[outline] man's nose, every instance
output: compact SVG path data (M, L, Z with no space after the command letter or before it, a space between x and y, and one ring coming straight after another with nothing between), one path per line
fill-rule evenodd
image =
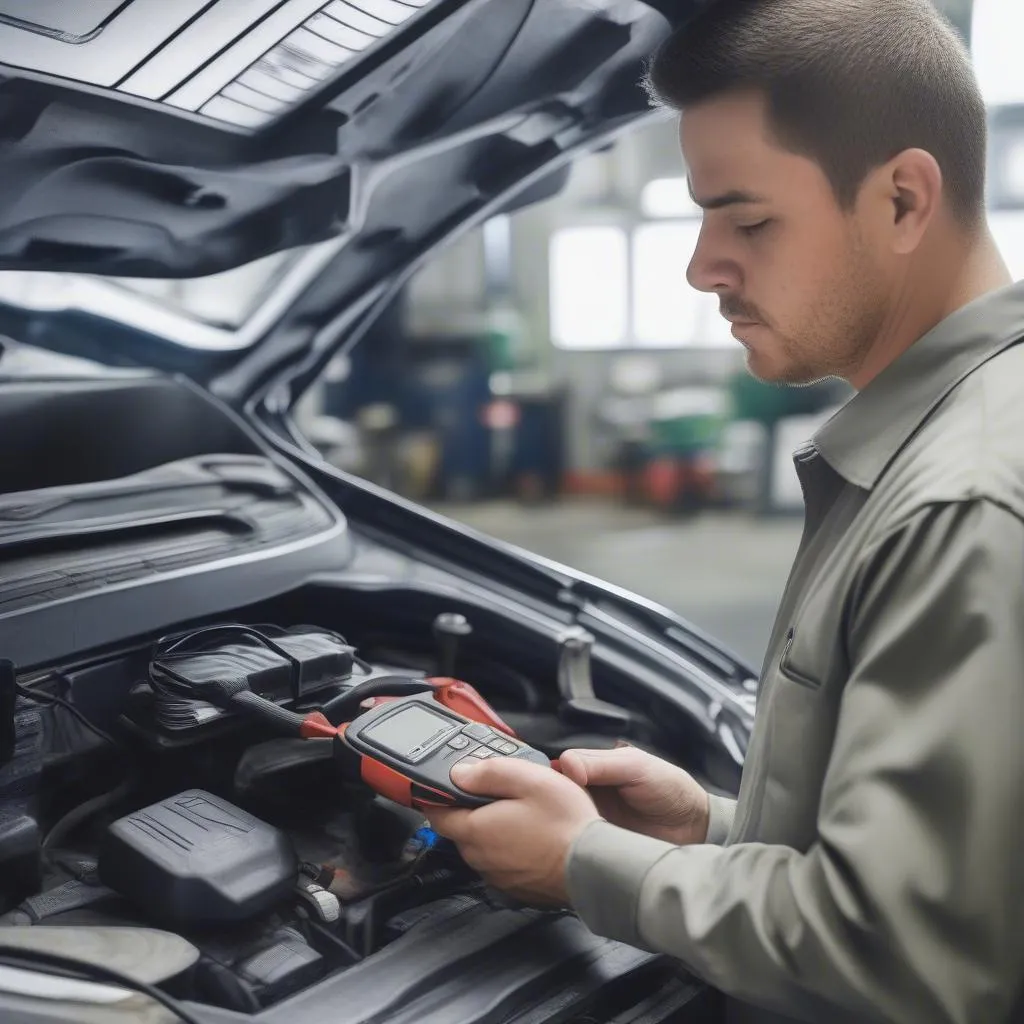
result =
M686 278L691 287L699 291L710 293L733 290L737 287L737 270L734 264L717 250L705 227L702 227L695 250L687 267Z

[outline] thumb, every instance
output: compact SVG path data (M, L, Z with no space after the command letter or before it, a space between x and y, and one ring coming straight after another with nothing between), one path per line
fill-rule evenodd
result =
M580 787L586 788L589 782L589 774L588 753L577 750L570 750L562 753L559 759L559 766L562 774Z
M561 773L582 787L605 786L623 786L637 781L642 776L645 766L643 753L632 746L607 750L569 750L560 756Z
M472 794L497 798L513 798L525 796L534 790L538 783L542 784L552 773L549 767L509 758L491 758L480 760L470 756L457 763L451 770L450 777L457 786Z

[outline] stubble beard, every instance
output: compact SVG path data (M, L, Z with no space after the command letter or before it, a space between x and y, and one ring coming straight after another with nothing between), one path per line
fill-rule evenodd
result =
M833 284L822 289L822 294L831 297L822 302L811 317L809 327L793 337L775 331L782 360L775 372L758 373L756 351L747 351L747 370L759 381L786 386L803 387L838 378L847 380L856 374L879 337L885 317L882 283L862 248L854 243L849 260Z

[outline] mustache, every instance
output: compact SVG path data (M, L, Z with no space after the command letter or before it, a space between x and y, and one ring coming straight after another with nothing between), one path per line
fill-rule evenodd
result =
M762 313L753 305L734 297L720 297L720 313L724 318L736 320L766 324L766 320Z

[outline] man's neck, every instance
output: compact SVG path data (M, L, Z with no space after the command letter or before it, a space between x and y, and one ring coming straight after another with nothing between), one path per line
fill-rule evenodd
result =
M986 228L965 258L944 254L935 259L933 266L923 267L918 282L908 282L903 294L893 305L877 341L858 368L846 379L855 389L861 390L917 341L949 316L978 298L1011 284L1013 280L990 234ZM957 268L952 275L947 269L950 265Z

